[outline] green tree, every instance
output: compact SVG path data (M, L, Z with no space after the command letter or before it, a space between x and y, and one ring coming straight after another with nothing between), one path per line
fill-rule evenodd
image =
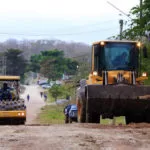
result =
M145 32L148 31L150 31L150 1L148 0L144 0L143 5L140 7L138 4L137 6L132 8L130 14L131 14L130 16L134 19L131 19L131 23L129 28L123 32L123 37L126 39L139 39L142 37L140 36L145 36ZM142 17L141 15L142 13Z
M73 85L69 83L70 84L60 85L62 86L58 85L51 86L53 87L49 89L49 92L51 95L55 100L56 102L57 98L58 98L68 99L69 97L69 96L73 95L74 90Z
M142 64L141 69L142 67L142 72L147 72L148 74L148 80L145 81L146 84L150 84L150 64L149 66L150 62L150 58L149 60L150 54L150 43L146 43L146 45L148 52L147 50L148 54L148 58L143 58L142 56Z
M30 64L28 66L28 71L32 70L34 72L39 72L40 68L40 63L42 56L40 55L32 55L30 59Z
M50 79L55 80L61 77L63 73L65 67L64 64L64 55L63 51L56 50L52 50L50 51L45 51L41 52L41 53L43 57L43 58L40 63L40 73L44 75L46 77Z
M58 97L63 95L63 87L61 86L55 85L54 84L50 90L49 90L51 95L55 100L56 101Z
M6 74L9 75L18 75L23 76L23 75L25 71L26 65L26 61L23 56L22 53L23 55L23 51L22 51L18 49L9 49L3 54L5 55L7 59L6 68Z
M79 62L75 60L68 58L66 58L64 62L66 66L65 67L65 72L69 75L75 75L77 70L77 66L79 65Z
M76 65L77 67L78 62L69 58L65 58L64 56L64 52L56 49L55 50L43 51L38 55L33 55L30 60L31 62L30 67L29 67L32 71L36 72L40 72L42 74L46 77L50 79L55 80L61 78L63 73L65 73L69 75L75 74L76 70Z

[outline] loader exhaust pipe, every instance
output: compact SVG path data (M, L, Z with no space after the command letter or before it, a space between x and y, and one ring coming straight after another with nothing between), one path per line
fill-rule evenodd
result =
M132 71L132 84L135 85L136 84L135 73L136 72Z
M109 72L105 71L103 73L103 85L108 85L108 73Z

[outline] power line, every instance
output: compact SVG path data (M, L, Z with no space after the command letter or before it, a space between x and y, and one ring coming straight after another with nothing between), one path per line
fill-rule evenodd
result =
M3 32L0 32L0 35L11 35L26 36L64 36L68 35L66 36L73 35L77 35L91 33L101 31L103 32L104 31L115 29L118 27L114 27L112 28L108 28L106 29L102 28L98 30L86 31L80 32L68 33L64 33L60 34L62 33L50 34L41 34L43 33L35 34L31 34L17 33L6 33L8 32L4 33L6 32L1 33Z
M109 4L120 12L132 20L132 18L127 14L123 11L110 2L108 1L106 2Z
M71 28L73 27L74 28L78 27L76 28L81 27L89 27L93 26L107 23L117 20L118 19L114 19L110 20L101 21L94 23L91 24L87 23L89 24L85 24L79 25L71 26L68 28L72 27ZM65 28L58 28L58 30L63 29ZM14 23L8 23L12 25ZM23 22L25 23L23 24L29 24L27 23ZM17 19L16 22L18 22ZM6 27L5 25L4 27ZM10 21L10 20L9 19L9 21ZM14 20L13 19L13 21L14 21ZM21 22L22 24L22 21ZM68 23L67 22L67 24L68 24ZM66 26L66 28L67 28L67 27Z
M90 24L86 24L73 26L71 27L76 28L80 27L78 28L83 27L90 27L99 25L111 22L116 20L118 19L115 19L111 20L101 21L96 23ZM61 29L65 29L63 28L58 28Z

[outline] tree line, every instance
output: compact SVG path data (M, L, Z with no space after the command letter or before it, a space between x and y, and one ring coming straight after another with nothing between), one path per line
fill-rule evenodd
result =
M64 56L68 58L83 55L86 53L90 53L91 48L90 45L82 43L72 42L67 42L59 40L48 40L44 39L38 40L21 40L21 41L14 39L9 39L3 42L0 42L0 52L3 52L7 50L8 49L18 49L23 51L23 55L25 59L29 60L32 55L36 54L40 54L41 51L45 51L52 50L56 49L64 51Z
M77 69L78 63L77 61L70 58L65 58L64 56L64 52L56 49L55 50L45 51L41 51L41 53L37 55L32 55L30 61L30 65L28 66L28 70L32 70L34 72L39 72L43 75L49 79L55 80L61 78L63 74L72 75L74 75L75 74Z
M53 80L60 78L63 74L72 75L76 73L77 66L79 62L78 59L83 59L83 62L86 63L84 59L84 57L86 57L90 55L90 46L86 44L82 43L78 43L72 42L68 43L63 41L57 40L47 40L43 39L39 40L28 40L18 41L14 39L10 39L8 40L0 43L0 60L2 60L4 55L6 59L6 74L9 75L20 75L23 80L24 76L24 73L30 71L37 72L35 73L40 73L46 77ZM5 65L2 62L1 65ZM1 69L0 72L2 74Z
M64 52L56 49L47 51L41 51L41 53L40 54L36 54L31 56L29 61L26 60L23 55L23 51L22 51L18 49L9 49L5 52L1 52L0 57L1 55L1 58L5 56L7 61L6 64L6 75L19 75L23 77L25 72L32 71L40 74L49 79L55 80L61 78L62 76L62 74L73 75L76 73L77 69L78 61L74 60L70 58L65 58L64 56Z

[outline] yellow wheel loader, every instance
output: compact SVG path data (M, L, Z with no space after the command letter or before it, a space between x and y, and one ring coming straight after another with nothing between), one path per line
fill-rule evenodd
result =
M0 111L0 125L3 124L25 124L26 118L26 108L24 100L20 98L20 88L19 84L20 78L19 76L0 76Z
M150 86L143 85L144 80L148 79L147 74L141 71L141 58L144 54L145 58L147 55L146 49L141 48L141 43L133 41L100 41L92 44L92 60L91 71L87 80L83 79L80 82L80 86L77 90L77 98L76 100L78 108L78 121L82 123L86 122L89 123L100 123L100 114L104 118L111 118L119 116L125 116L127 125L132 122L136 123L145 122L150 123Z

